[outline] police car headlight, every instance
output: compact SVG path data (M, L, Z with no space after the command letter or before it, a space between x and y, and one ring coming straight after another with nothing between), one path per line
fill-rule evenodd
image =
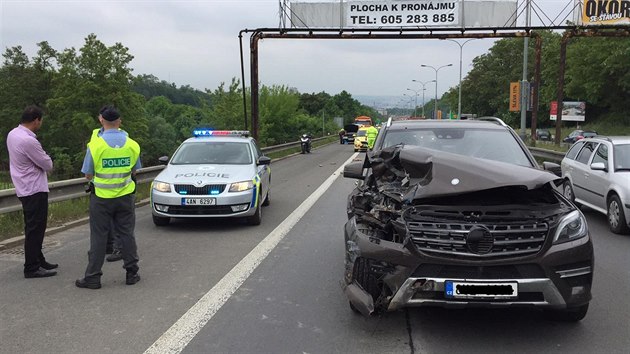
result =
M171 192L171 185L168 183L158 181L154 181L153 185L153 189L157 191L164 192Z
M242 182L232 183L229 188L229 192L240 192L252 189L254 188L254 183L251 181L244 181Z
M576 210L563 217L561 220L554 236L553 243L556 244L575 240L583 237L588 234L588 229L586 221L582 213Z

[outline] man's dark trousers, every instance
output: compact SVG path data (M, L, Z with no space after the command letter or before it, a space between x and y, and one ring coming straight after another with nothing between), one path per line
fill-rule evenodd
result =
M25 254L24 273L36 272L40 267L40 263L46 261L42 251L42 246L47 224L48 202L48 192L39 192L32 195L23 197L19 197L23 207L23 211L25 228L25 239L24 248Z
M135 273L139 270L138 261L137 248L134 235L135 223L135 195L131 194L116 198L101 198L91 193L90 198L90 249L88 253L89 261L85 274L85 281L99 284L106 252L107 240L110 230L113 226L113 233L120 236L121 251L124 263L123 266L129 273Z

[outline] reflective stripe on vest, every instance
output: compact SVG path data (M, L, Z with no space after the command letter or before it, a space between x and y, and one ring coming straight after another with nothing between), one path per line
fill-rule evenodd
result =
M140 152L140 147L135 141L127 137L124 146L117 148L111 148L101 136L92 140L88 145L92 157L94 162L94 170L95 172L93 181L96 195L102 198L117 198L132 193L135 188L135 184L130 178L132 169L137 163Z

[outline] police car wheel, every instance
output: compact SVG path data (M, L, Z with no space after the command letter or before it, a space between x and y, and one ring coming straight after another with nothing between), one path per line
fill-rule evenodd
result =
M257 207L255 212L254 215L247 217L247 223L250 225L260 225L262 220L262 209L260 203Z
M268 190L266 197L263 203L262 202L262 206L266 206L270 205L270 190Z
M168 217L159 217L154 215L152 216L153 220L153 223L157 226L167 226L170 222L170 218Z

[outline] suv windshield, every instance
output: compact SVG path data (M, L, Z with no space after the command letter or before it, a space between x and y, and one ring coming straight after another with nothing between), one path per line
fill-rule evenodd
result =
M432 128L430 129L421 129L389 130L384 138L382 149L399 144L414 145L461 155L487 159L524 166L532 167L532 163L513 136L506 130L475 128Z
M181 145L171 160L171 164L177 165L194 164L252 164L250 151L248 143L229 142L194 142Z

